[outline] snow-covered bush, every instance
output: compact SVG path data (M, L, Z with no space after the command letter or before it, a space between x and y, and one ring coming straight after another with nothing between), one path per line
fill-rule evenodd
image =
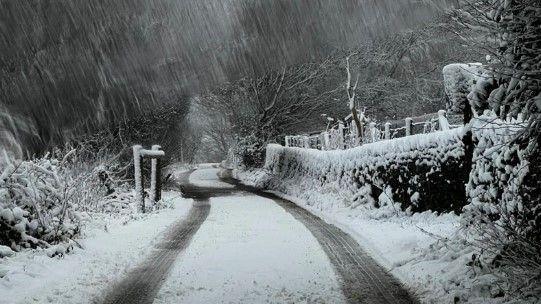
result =
M230 163L235 162L237 166L247 168L261 167L264 163L265 159L265 144L264 140L252 134L248 136L238 139L231 149L231 153L229 153L228 158Z
M62 161L54 158L45 157L37 160L9 164L3 171L0 177L0 244L9 246L18 251L21 246L26 247L48 246L50 244L65 241L80 233L80 221L74 209L74 204L78 203L75 199L81 196L77 181L66 179L62 171Z
M534 168L539 168L539 164L531 166L531 162L540 162L540 155L532 154L528 147L528 143L521 143L514 140L527 125L521 121L502 121L494 114L481 116L473 121L472 128L475 142L474 161L467 188L469 203L464 209L462 217L463 225L471 235L475 245L480 250L476 261L501 276L507 284L505 289L510 293L517 291L541 294L541 191L539 185L540 172L536 172Z
M95 156L91 159L82 157L83 154L73 149L64 151L57 150L40 158L24 161L9 161L0 170L0 245L8 246L17 251L23 248L48 247L53 244L64 243L80 235L84 219L84 214L91 212L121 212L118 210L129 209L130 196L116 190L122 189L112 180L106 160L111 160L110 156Z
M538 0L504 1L480 0L461 0L451 14L465 37L487 54L486 74L472 89L468 96L471 107L481 117L473 122L473 141L477 143L473 151L473 165L467 188L470 203L465 209L463 218L466 229L471 235L480 254L476 260L486 262L483 267L491 269L492 273L504 279L506 295L516 294L535 297L535 304L541 299L541 102L541 63L539 59L541 55L541 32L539 28L541 21L541 8Z
M354 208L360 205L367 205L375 208L400 203L403 210L414 212L429 210L440 212L451 211L460 212L466 201L464 185L469 173L469 167L465 167L463 138L464 128L419 135L368 144L348 150L330 151L283 147L278 145L268 145L265 168L269 173L268 179L264 181L264 187L302 198L308 201L318 198L304 196L308 193L318 193L322 195L332 192L344 198L342 203L347 207Z
M449 101L447 105L447 111L451 113L457 113L462 114L465 108L468 104L467 96L472 90L475 85L483 74L483 69L480 63L475 63L465 64L458 63L446 65L443 69L443 79L445 91Z

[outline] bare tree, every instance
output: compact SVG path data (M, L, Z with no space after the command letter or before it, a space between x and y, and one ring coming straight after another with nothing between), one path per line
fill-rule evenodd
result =
M351 112L352 118L355 123L357 130L357 142L362 142L364 135L364 130L363 123L360 119L358 114L357 107L355 101L356 91L359 80L359 75L357 75L354 86L351 85L351 74L349 60L349 55L346 59L346 67L347 75L346 88L349 104L349 108Z
M201 98L201 102L209 109L215 112L221 113L228 118L235 133L242 137L253 133L264 140L275 140L284 135L296 132L311 131L324 126L320 115L326 113L344 113L345 108L339 105L339 85L335 80L339 67L339 61L329 58L321 62L292 66L283 68L279 71L270 72L260 77L253 78L247 77L223 87Z

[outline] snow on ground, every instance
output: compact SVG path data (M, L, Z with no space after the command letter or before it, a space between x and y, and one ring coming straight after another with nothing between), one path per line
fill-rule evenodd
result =
M437 298L441 296L454 297L445 293L443 285L456 273L465 270L465 263L455 263L457 258L461 258L469 254L463 253L442 260L440 255L431 256L427 254L428 249L439 244L439 240L452 237L457 231L459 227L459 217L452 213L437 215L430 212L418 213L409 215L400 210L399 206L388 206L378 209L361 206L354 208L344 208L343 198L339 196L340 191L329 191L324 195L314 192L301 194L306 197L310 197L309 201L297 198L301 196L292 184L286 191L297 194L293 196L271 191L275 194L291 201L315 214L329 223L333 224L352 236L377 261L419 295L423 302L430 303L442 303ZM234 175L245 183L253 185L266 175L263 171L240 172L236 171ZM464 267L450 271L450 268L459 264Z
M164 168L163 169L163 176L168 176L170 173L172 181L173 180L179 180L188 172L195 166L192 166L194 165L177 162L179 163L174 163L169 165Z
M199 163L201 164L197 164L197 169L206 169L217 168L221 165L218 163Z
M180 255L168 279L158 294L155 303L329 303L345 303L344 299L329 260L314 237L304 226L271 200L252 195L211 198L210 214L195 236L187 250Z
M234 186L232 185L218 180L218 174L221 170L221 169L208 166L204 166L200 165L198 170L195 171L190 175L189 180L190 183L196 186L202 187L223 188L234 188Z
M61 258L49 258L43 250L32 250L19 253L12 257L0 259L0 303L4 304L19 303L88 303L107 288L116 279L120 278L132 267L144 258L150 251L153 245L159 241L159 237L170 224L186 216L192 204L192 199L182 199L178 192L163 192L163 198L172 204L172 208L160 210L124 225L118 221L109 223L105 232L103 225L100 229L95 228L88 232L86 238L78 240L85 250L76 247L75 251Z
M318 208L294 197L289 196L274 192L276 194L306 208L326 221L337 226L352 236L383 266L390 270L396 276L403 280L409 281L415 273L402 272L401 266L413 261L424 250L440 238L447 238L452 236L459 227L458 216L451 214L439 216L430 212L419 213L409 216L399 212L392 216L378 214L376 210L369 209L354 211L342 208L330 208L326 210Z

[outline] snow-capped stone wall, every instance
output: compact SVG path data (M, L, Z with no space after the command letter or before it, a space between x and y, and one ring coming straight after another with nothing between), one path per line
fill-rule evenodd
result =
M464 128L410 136L403 138L378 142L347 150L325 151L269 145L267 148L265 170L269 173L261 186L309 201L326 204L323 198L330 194L340 198L339 203L347 207L354 208L360 205L367 205L375 208L400 203L403 210L414 212L429 210L441 212L450 211L460 212L466 203L466 195L464 185L467 181L470 170L465 159L464 145L462 139L465 132ZM328 199L327 204L336 204L337 200Z

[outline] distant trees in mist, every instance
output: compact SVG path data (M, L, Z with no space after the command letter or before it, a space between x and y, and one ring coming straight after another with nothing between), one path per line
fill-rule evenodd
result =
M0 44L2 51L0 57L0 99L4 106L3 111L20 114L26 124L34 126L37 134L26 134L26 145L33 143L35 152L86 132L92 132L112 126L139 113L152 105L173 102L185 102L185 91L178 83L178 75L165 64L166 54L161 46L166 38L164 29L158 21L167 14L167 2L151 7L146 0L128 1L1 1L0 18Z
M305 64L317 65L331 57L338 62L348 53L343 50L364 49L380 39L400 30L429 20L446 5L446 1L439 2L350 0L344 1L239 1L197 0L175 1L116 0L68 1L35 0L25 1L0 0L0 117L0 131L7 132L29 152L39 152L72 138L106 129L117 129L120 124L171 103L181 103L183 108L176 120L179 126L187 126L184 115L188 112L190 96L213 92L224 83L257 81L284 69L294 70ZM338 67L324 77L337 79L326 84L313 82L315 91L335 84L344 77ZM341 108L332 107L333 111L322 108L320 112L341 112ZM303 125L313 125L317 118L312 118Z
M446 29L446 19L440 19L438 23L434 22L424 26L417 27L374 39L358 45L353 49L337 51L326 57L304 64L294 64L257 76L247 76L239 80L222 85L208 94L199 97L197 103L215 115L222 115L232 131L231 136L237 140L252 136L260 140L261 147L268 141L281 142L285 135L297 134L325 129L327 122L326 116L341 120L351 112L346 88L347 84L346 58L349 57L352 77L359 77L358 83L351 94L355 107L373 120L380 121L434 112L445 107L446 97L442 82L442 69L447 63L473 60L479 57L478 53L467 45L457 44L453 39L453 34ZM351 90L356 79L352 79Z

